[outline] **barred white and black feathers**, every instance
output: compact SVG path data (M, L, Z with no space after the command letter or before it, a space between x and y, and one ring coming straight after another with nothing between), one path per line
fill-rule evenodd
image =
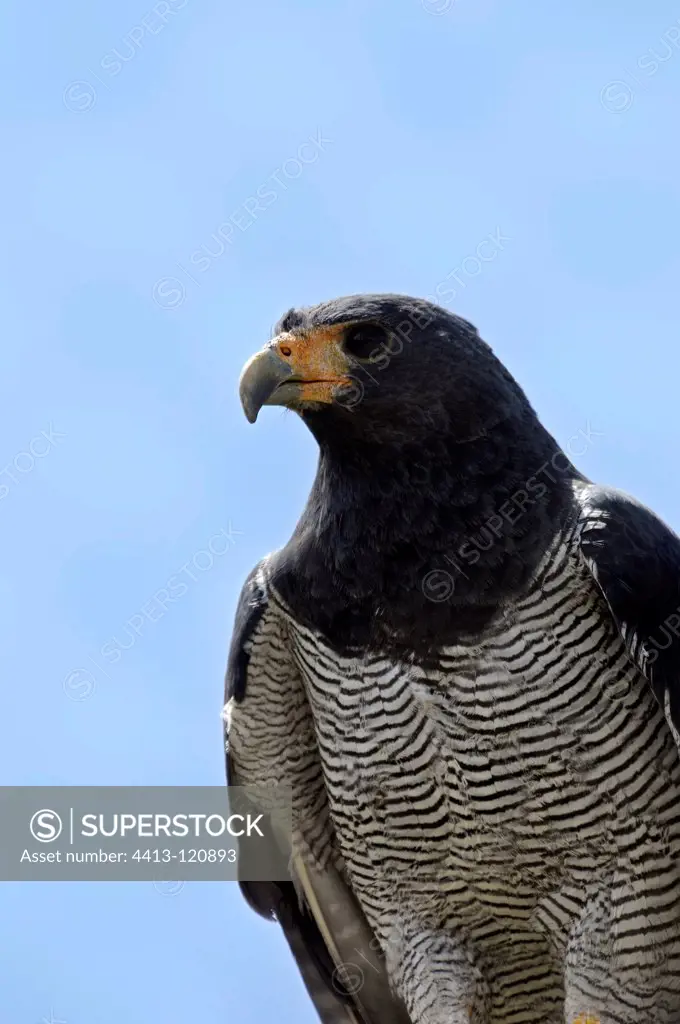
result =
M296 408L320 444L319 467L310 499L291 541L252 573L241 596L228 672L230 780L290 785L295 799L290 883L249 883L243 887L253 907L280 920L323 1024L583 1024L679 1024L680 1012L680 541L653 513L617 492L594 487L576 470L541 424L518 386L469 324L421 301L395 296L353 296L285 318L267 352L264 378L251 363L243 386L251 415L284 380L280 403ZM348 372L366 375L363 401L350 409L341 399ZM422 582L435 570L451 580L445 599L432 600ZM367 370L368 341L379 344L380 373Z

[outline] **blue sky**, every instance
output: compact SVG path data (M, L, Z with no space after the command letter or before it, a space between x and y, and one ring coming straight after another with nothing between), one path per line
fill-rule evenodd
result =
M544 420L590 477L629 490L680 528L677 439L680 186L677 116L680 81L680 8L675 4L576 0L568 6L516 0L294 0L238 5L217 0L128 0L36 6L9 0L1 43L3 269L0 279L0 530L0 660L4 683L0 735L0 780L5 784L219 784L223 779L220 721L223 670L234 608L243 578L259 557L288 539L314 474L315 445L293 414L266 409L254 429L246 423L235 395L239 369L286 308L360 290L447 295L448 306L473 321L520 380ZM0 1019L19 1024L94 1024L305 1022L315 1021L278 930L253 916L233 885L191 883L172 897L140 884L5 884L0 887ZM129 645L124 626L179 571L187 589ZM223 530L234 540L213 562L200 553ZM101 655L114 641L121 653L113 664Z

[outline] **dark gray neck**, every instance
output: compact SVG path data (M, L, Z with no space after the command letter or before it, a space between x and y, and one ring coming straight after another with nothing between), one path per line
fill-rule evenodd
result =
M306 507L291 541L275 560L275 583L301 620L324 633L338 649L356 645L424 652L478 631L496 615L502 603L525 587L544 553L569 514L573 501L570 481L580 476L528 406L516 421L506 420L482 437L460 444L445 436L434 437L429 444L395 445L321 443L317 474Z

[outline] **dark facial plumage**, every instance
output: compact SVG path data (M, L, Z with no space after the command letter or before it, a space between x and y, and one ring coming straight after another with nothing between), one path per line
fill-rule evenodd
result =
M572 481L580 476L539 420L518 384L469 322L423 300L397 295L357 295L286 313L274 332L327 340L341 349L356 386L350 401L343 386L323 401L302 403L298 411L320 445L319 467L306 507L290 543L274 557L274 580L300 620L321 631L338 647L370 646L425 658L432 648L470 636L501 611L504 601L525 586L554 536L573 512ZM450 593L432 593L433 573Z
M397 295L357 295L338 299L305 309L291 309L278 323L274 332L310 332L343 324L342 348L349 361L354 387L339 391L333 404L301 410L304 420L320 442L410 443L443 433L462 442L479 437L527 402L524 394L471 323L424 300Z

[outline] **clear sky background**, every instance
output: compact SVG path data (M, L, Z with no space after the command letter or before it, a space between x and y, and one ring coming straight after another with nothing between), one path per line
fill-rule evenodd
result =
M195 0L42 3L4 4L0 62L3 156L0 170L4 267L0 279L0 612L0 782L7 784L220 784L223 778L220 712L226 651L241 581L257 559L289 538L314 474L315 446L294 414L265 409L256 427L248 426L235 396L239 369L287 308L360 290L445 295L448 306L473 321L522 383L543 419L589 476L632 492L680 528L678 432L680 227L680 8L677 3L575 0L567 6L524 0L263 0L256 4ZM4 884L0 886L0 1021L5 1024L269 1023L312 1024L314 1017L281 936L244 906L235 884L187 884L174 896L139 884ZM178 572L188 587L112 664L101 653L130 644L127 622ZM212 563L199 554L224 529L234 540Z

